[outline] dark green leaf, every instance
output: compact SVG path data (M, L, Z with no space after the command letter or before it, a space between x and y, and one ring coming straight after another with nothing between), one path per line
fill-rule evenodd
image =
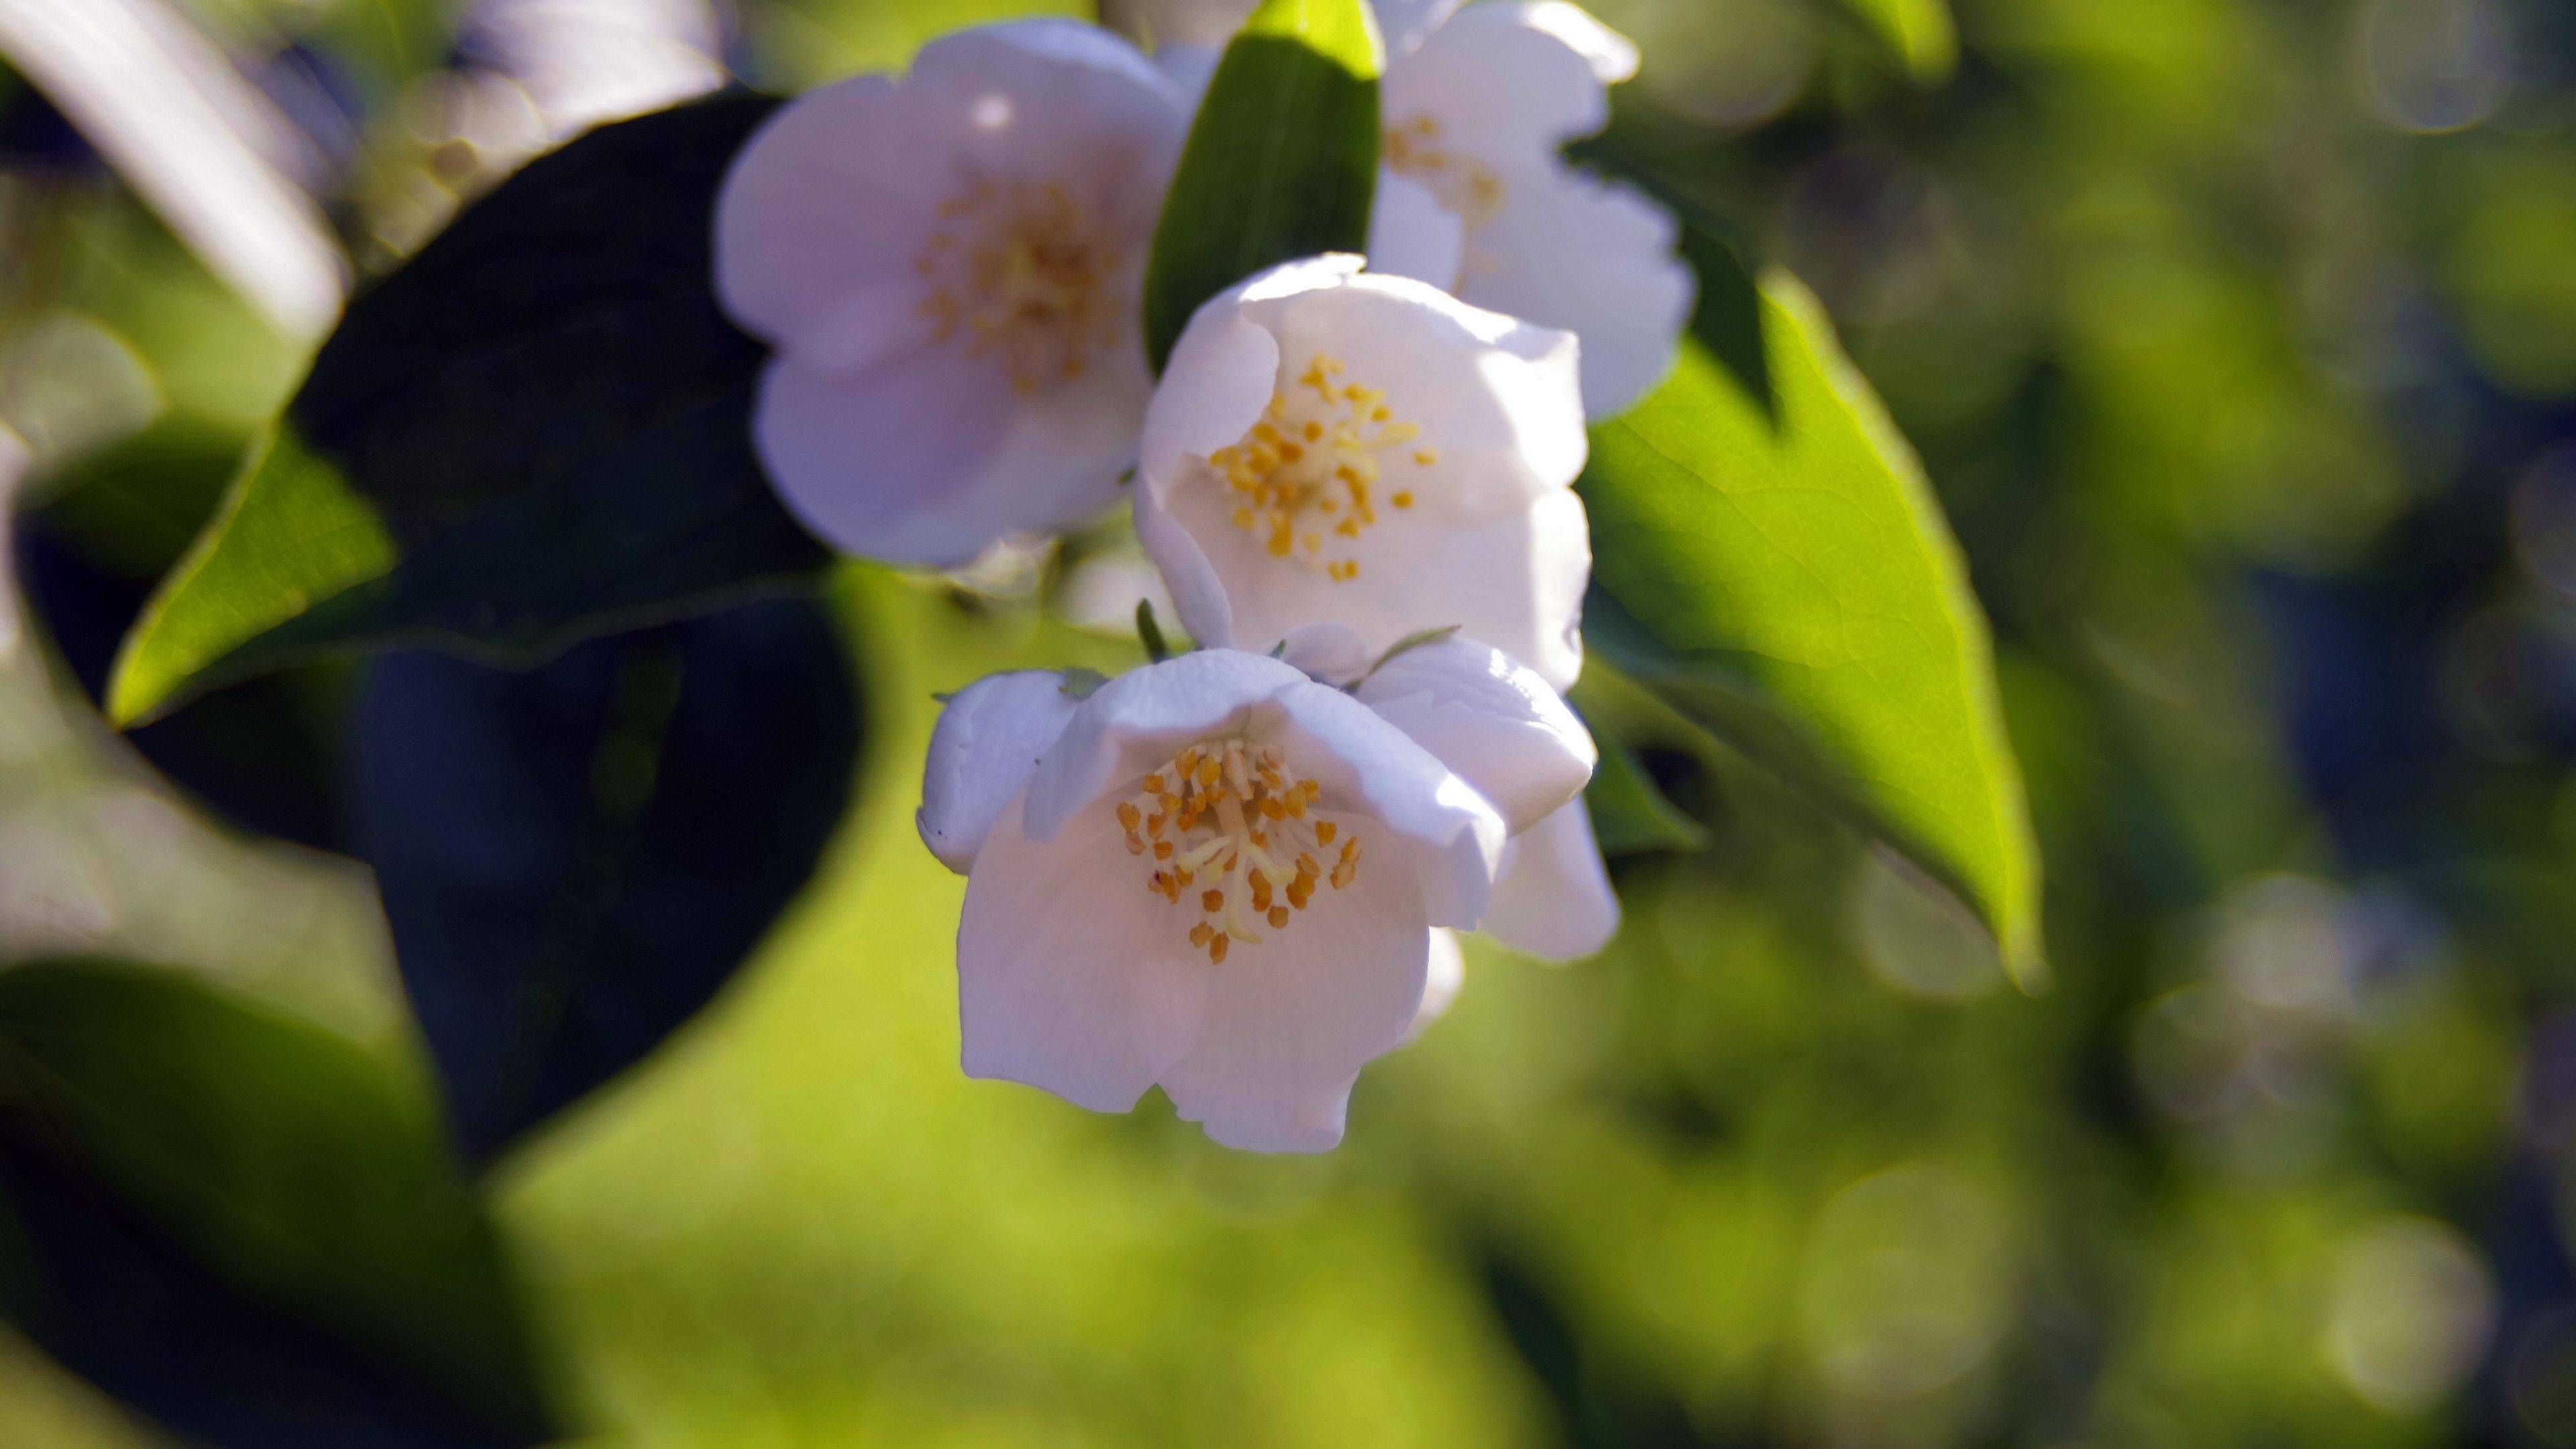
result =
M1598 845L1607 858L1658 851L1687 852L1703 849L1709 844L1708 831L1668 799L1636 753L1627 743L1596 728L1594 732L1601 759L1584 793Z
M1221 291L1272 265L1324 252L1365 252L1378 161L1380 48L1366 0L1264 0L1223 54L1192 128L1154 239L1145 290L1144 332L1158 372L1197 307Z
M165 583L129 638L108 695L111 716L128 723L158 715L192 694L310 654L399 641L432 642L510 662L529 663L586 636L695 611L715 600L817 570L826 554L779 506L751 450L747 419L763 351L720 315L709 270L712 199L731 156L774 103L731 95L597 130L525 168L352 306L271 436L253 449L216 520Z
M132 730L126 738L151 765L201 805L245 831L333 851L347 850L337 743L346 702L345 671L323 665L279 672L225 691L187 710ZM145 602L150 583L100 567L57 529L50 513L20 518L14 540L18 581L29 615L39 622L73 677L93 701L101 699L114 653Z
M1989 635L1955 544L1918 463L1839 348L1815 300L1785 273L1766 274L1747 302L1745 276L1709 270L1702 322L1744 311L1760 343L1759 397L1745 371L1692 340L1668 383L1629 413L1597 428L1583 493L1591 514L1596 562L1585 636L1605 659L1681 711L1897 847L1977 909L2025 982L2040 970L2039 867L2017 770L1996 701Z
M234 1449L335 1445L526 1445L553 1437L515 1287L481 1203L444 1151L435 1119L412 1083L341 1040L241 1003L182 973L110 962L63 960L0 971L0 1188L11 1223L0 1252L14 1251L0 1308L64 1363L186 1436Z
M835 634L814 603L771 601L672 626L586 643L534 673L505 673L434 653L392 653L373 662L358 710L354 803L362 849L378 875L403 977L441 1070L458 1139L479 1160L642 1058L715 995L809 878L844 813L860 740L855 684Z
M1172 652L1161 629L1150 599L1139 599L1136 610L1135 621L1140 641L1150 661L1160 663L1170 658Z

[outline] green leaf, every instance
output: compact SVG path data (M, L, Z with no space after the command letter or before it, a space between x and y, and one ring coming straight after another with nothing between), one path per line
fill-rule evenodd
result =
M1606 858L1654 852L1695 852L1709 845L1708 831L1668 799L1631 746L1597 728L1593 731L1601 756L1583 797L1592 819L1597 844Z
M1964 563L1917 461L1840 349L1817 302L1797 281L1775 270L1758 281L1710 262L1703 256L1702 341L1690 340L1671 380L1628 414L1596 428L1583 490L1597 559L1584 632L1601 656L1684 714L1903 852L1977 910L2026 984L2040 973L2039 867L2018 770L2000 718L1987 624L1968 586Z
M1161 629L1150 599L1140 599L1136 607L1135 622L1140 642L1149 660L1158 663L1168 660L1172 654L1169 644Z
M1918 81L1935 82L1948 78L1957 59L1957 36L1947 0L1841 0L1853 15L1892 49Z
M1326 252L1365 252L1378 161L1381 48L1367 0L1264 0L1224 52L1196 117L1154 238L1144 297L1144 333L1158 372L1196 309L1210 298L1269 266Z
M602 128L533 163L463 215L410 263L356 300L272 433L253 449L215 521L165 582L127 640L108 693L109 713L122 724L148 720L201 691L304 657L393 642L430 642L504 663L529 664L583 637L687 613L820 568L827 555L781 508L752 454L747 420L763 350L724 319L712 292L709 214L726 165L774 102L736 94Z
M808 882L844 816L863 739L863 710L841 640L814 601L770 600L687 622L588 642L536 671L494 671L438 654L399 650L372 661L352 715L349 803L360 855L375 871L404 984L440 1070L457 1145L480 1162L641 1061L722 989Z
M119 725L144 723L175 702L184 685L229 682L260 667L263 656L240 646L349 589L389 574L400 557L372 506L354 492L336 467L311 453L295 433L272 434L255 444L219 515L146 607L112 672L106 708Z
M335 1442L529 1444L555 1433L515 1286L481 1203L449 1158L420 1084L335 1037L248 1006L183 973L106 961L50 961L0 971L0 1183L19 1261L0 1273L0 1309L69 1366L188 1436L227 1446L321 1441L311 1431L328 1427Z

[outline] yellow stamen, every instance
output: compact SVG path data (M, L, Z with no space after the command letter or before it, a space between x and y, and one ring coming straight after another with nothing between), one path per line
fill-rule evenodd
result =
M1232 527L1256 537L1267 556L1319 571L1330 580L1344 581L1358 577L1359 561L1347 552L1378 519L1370 491L1399 449L1417 468L1430 468L1439 457L1435 449L1415 446L1422 429L1398 419L1385 391L1362 384L1336 382L1345 364L1318 353L1290 387L1275 393L1263 416L1236 444L1213 451L1206 459L1216 479L1236 500L1229 516ZM1397 492L1398 508L1409 508L1415 495L1408 489ZM1299 528L1300 520L1317 522L1317 527Z
M1206 950L1214 964L1237 944L1256 948L1309 907L1319 883L1318 855L1330 857L1334 882L1344 886L1355 877L1357 838L1330 821L1309 817L1323 790L1319 781L1295 775L1280 747L1237 738L1202 741L1179 753L1169 764L1137 778L1136 794L1113 807L1120 839L1134 852L1151 851L1154 867L1146 879L1149 892L1176 906L1195 906L1195 920L1183 929L1192 947ZM1212 877L1208 887L1191 888L1199 871ZM1181 780L1186 797L1173 797L1170 785ZM1139 829L1152 833L1149 846Z

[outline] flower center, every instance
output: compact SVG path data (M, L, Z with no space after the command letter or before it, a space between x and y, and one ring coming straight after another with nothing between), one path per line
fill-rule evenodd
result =
M963 336L970 355L995 357L1016 391L1025 394L1082 376L1091 354L1120 336L1126 311L1104 295L1119 264L1119 250L1098 235L1082 208L1059 183L976 179L937 206L940 226L914 260L927 289L916 310L933 324L937 343Z
M1232 526L1261 538L1269 555L1319 569L1334 581L1356 578L1360 566L1345 547L1378 522L1376 499L1382 476L1379 455L1415 442L1422 432L1416 424L1395 420L1382 391L1338 380L1346 369L1341 361L1319 353L1293 386L1272 396L1263 416L1239 442L1209 455L1208 461L1235 495ZM1419 446L1407 455L1414 468L1429 468L1438 462L1435 450ZM1398 484L1386 496L1397 511L1413 507L1414 494Z
M1314 779L1292 779L1279 748L1232 739L1201 742L1181 750L1165 768L1144 776L1136 794L1116 807L1128 853L1153 859L1147 890L1176 905L1189 903L1201 917L1186 933L1191 946L1205 951L1213 965L1225 962L1231 942L1261 943L1263 926L1279 931L1308 906L1319 880L1339 891L1355 879L1361 852L1359 839L1311 810L1321 789Z
M1382 160L1389 170L1423 184L1447 210L1461 217L1470 233L1502 212L1508 192L1496 171L1474 159L1448 150L1443 141L1443 127L1436 118L1424 113L1387 129L1382 139Z

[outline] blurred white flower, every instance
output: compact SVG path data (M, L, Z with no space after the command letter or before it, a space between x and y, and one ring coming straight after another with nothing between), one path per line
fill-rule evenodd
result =
M1081 682L1043 670L989 677L952 698L930 745L919 826L934 853L969 877L958 942L963 1062L967 1074L1034 1084L1093 1110L1124 1111L1158 1082L1181 1114L1230 1147L1319 1152L1339 1142L1350 1090L1365 1063L1399 1044L1456 991L1449 960L1434 974L1434 926L1470 927L1484 914L1507 833L1553 811L1582 788L1595 758L1589 736L1544 683L1492 650L1456 643L1415 666L1382 712L1278 659L1217 648L1142 667L1077 698Z
M736 161L718 203L715 274L727 310L778 351L763 380L755 427L758 451L789 506L822 536L853 554L920 564L959 565L1005 533L1068 526L1114 503L1152 384L1136 325L1146 251L1189 119L1180 90L1124 42L1092 25L1033 19L963 31L925 46L907 76L863 75L810 92L765 124Z
M2451 1225L2430 1217L2400 1216L2387 1219L2346 1247L2337 1273L2325 1340L2329 1358L2359 1398L2390 1415L2422 1414L2436 1406L2475 1372L2494 1334L2497 1303L2495 1280L2485 1257Z
M461 31L461 44L475 62L522 85L553 137L561 138L606 121L664 108L723 85L720 27L711 0L477 0Z
M1379 267L1420 276L1474 304L1577 333L1582 339L1583 396L1590 415L1603 418L1623 410L1662 378L1670 365L1694 295L1691 273L1674 255L1677 227L1665 212L1632 190L1576 170L1558 155L1565 142L1599 131L1609 118L1605 86L1633 77L1640 61L1632 45L1565 0L1397 5L1381 0L1391 59L1384 76L1381 196L1370 251ZM1417 187L1429 193L1463 235L1456 250L1440 258L1445 237L1403 193Z
M1205 305L1182 336L1148 411L1134 509L1139 538L1165 578L1182 623L1200 642L1264 649L1306 623L1343 624L1373 653L1425 628L1454 626L1529 665L1555 689L1568 687L1580 670L1579 611L1591 564L1585 510L1570 488L1587 455L1573 336L1467 306L1419 281L1359 273L1360 259L1342 255L1289 264L1258 276Z
M1598 132L1608 120L1607 86L1633 78L1640 62L1636 47L1566 0L1495 0L1461 7L1457 0L1375 0L1388 59L1381 86L1385 130L1369 251L1373 269L1422 279L1475 305L1580 335L1584 405L1595 419L1619 413L1658 382L1670 367L1695 294L1692 273L1674 254L1677 229L1671 216L1636 192L1571 167L1559 155L1564 143ZM1137 23L1160 43L1156 62L1194 92L1205 85L1221 45L1251 10L1243 0L1161 0L1141 7Z
M0 55L46 95L205 263L289 336L308 340L326 331L339 312L348 269L319 206L295 178L322 170L310 141L234 65L232 59L187 16L161 0L0 0Z

